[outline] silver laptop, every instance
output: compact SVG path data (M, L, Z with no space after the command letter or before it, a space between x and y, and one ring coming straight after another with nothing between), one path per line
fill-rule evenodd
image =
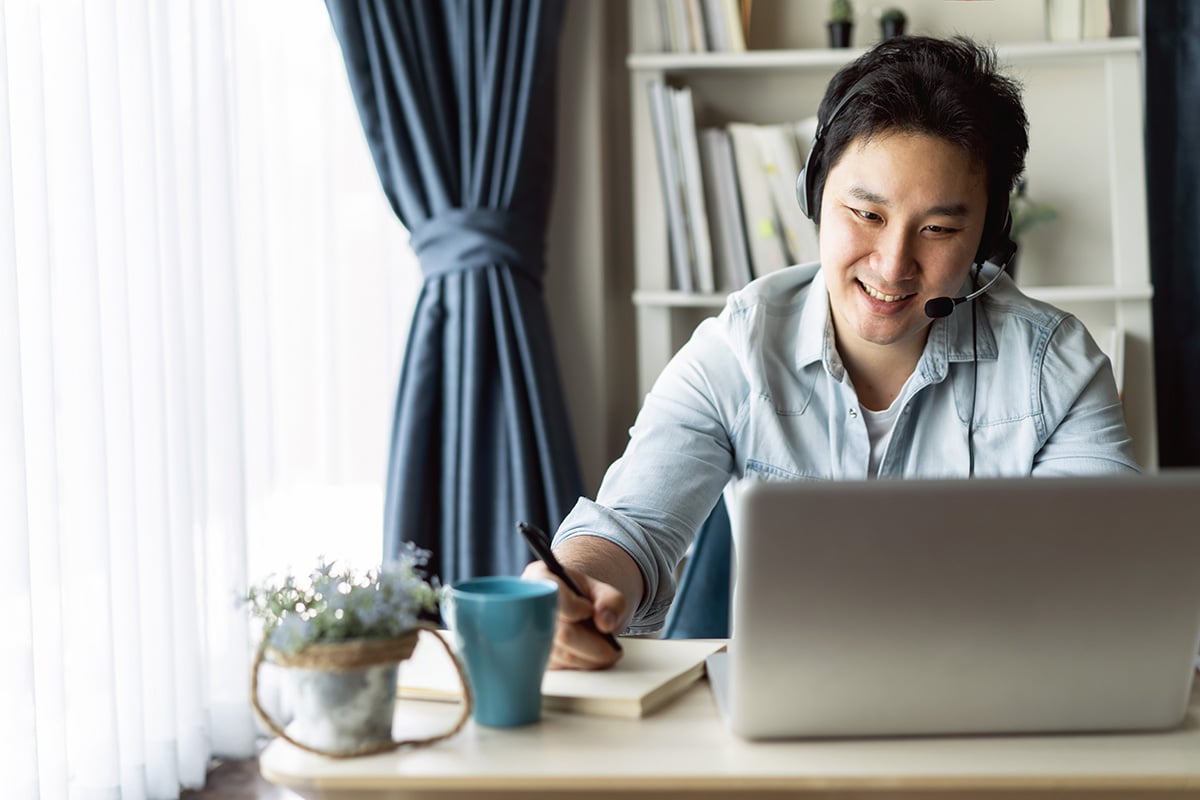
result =
M737 574L730 655L713 678L728 702L728 720L737 735L756 738L1162 729L1182 723L1200 644L1200 472L1116 478L760 483L745 488L738 500Z

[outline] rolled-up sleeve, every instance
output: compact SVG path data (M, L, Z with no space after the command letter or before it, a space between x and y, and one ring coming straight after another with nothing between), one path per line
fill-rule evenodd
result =
M629 553L643 573L646 591L630 626L631 632L647 632L660 629L675 594L674 570L735 471L733 449L729 432L746 399L746 384L741 367L728 345L726 315L705 321L669 363L650 392L634 424L625 453L610 467L594 502L582 498L561 525L555 537L555 545L581 534L608 539Z

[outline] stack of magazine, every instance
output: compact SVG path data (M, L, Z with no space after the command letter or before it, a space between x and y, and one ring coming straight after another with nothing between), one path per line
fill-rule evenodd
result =
M647 84L659 171L667 217L673 288L682 292L705 293L735 290L755 278L789 265L817 260L817 236L814 224L802 215L796 200L795 183L816 128L815 116L794 123L760 124L735 122L723 127L699 128L690 87L675 88L657 79Z

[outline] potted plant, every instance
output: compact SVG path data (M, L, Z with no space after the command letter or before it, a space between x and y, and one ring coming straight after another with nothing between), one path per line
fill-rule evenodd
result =
M422 573L429 554L409 544L397 559L365 572L322 560L306 578L290 574L268 579L250 589L245 597L251 616L262 624L262 637L251 672L252 706L269 730L302 749L334 757L372 754L449 737L459 730L470 713L471 696L459 662L441 636L433 636L450 654L462 680L465 700L459 720L450 732L425 739L393 741L391 732L399 663L411 656L420 631L434 628L422 618L437 609L439 590ZM258 696L258 676L264 659L280 666L294 702L294 719L284 730L261 708Z
M894 7L888 7L881 14L879 19L881 35L881 38L886 40L904 34L907 20L906 14L900 8Z
M850 46L853 23L853 8L850 0L831 0L827 25L830 48L845 48Z
M1011 218L1011 228L1010 235L1013 241L1019 245L1021 237L1034 227L1057 218L1057 212L1054 207L1046 203L1037 202L1028 196L1026 179L1022 177L1010 194L1009 207ZM1006 270L1015 281L1018 251L1010 260Z

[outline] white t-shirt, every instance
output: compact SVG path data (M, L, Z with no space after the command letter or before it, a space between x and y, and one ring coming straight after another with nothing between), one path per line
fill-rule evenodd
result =
M892 436L901 406L899 399L904 393L900 393L890 406L886 409L881 411L874 411L861 406L870 445L868 472L870 478L878 477L880 463L883 455Z

